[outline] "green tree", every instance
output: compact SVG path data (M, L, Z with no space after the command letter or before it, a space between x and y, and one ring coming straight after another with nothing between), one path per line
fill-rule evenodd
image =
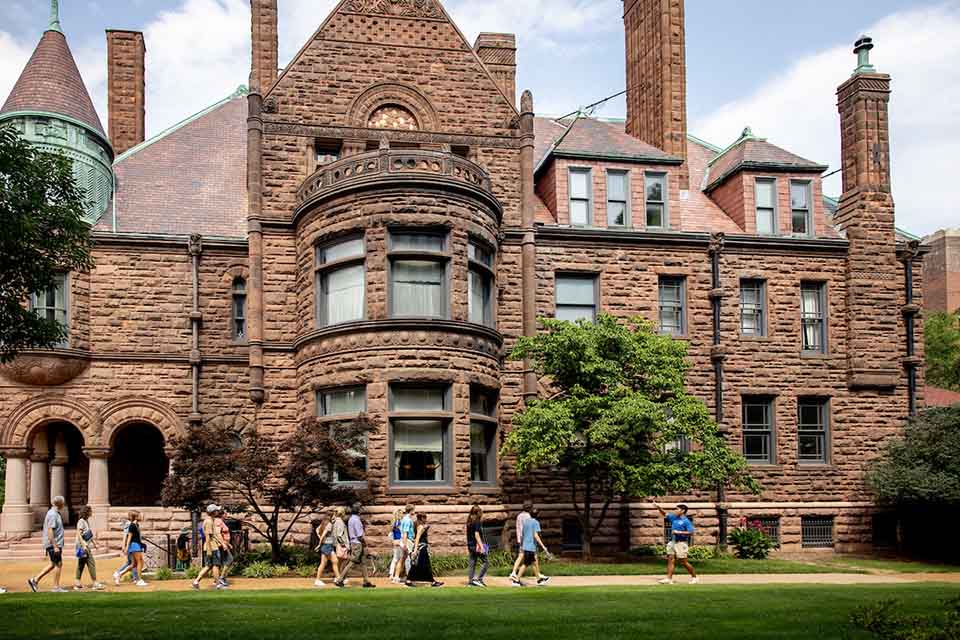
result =
M948 389L960 390L960 312L954 313L934 313L927 318L924 324L926 375L927 382L935 386Z
M609 315L600 315L595 323L541 319L546 330L534 337L522 337L510 356L517 360L529 357L553 394L549 398L535 400L514 416L513 427L503 446L503 454L515 456L518 473L523 474L542 467L564 471L574 507L582 529L584 555L590 557L592 540L606 519L610 505L619 496L657 496L686 493L695 490L712 490L721 484L758 493L760 486L748 475L746 461L727 446L703 403L686 392L685 377L690 365L686 358L686 344L655 332L651 324L643 320L620 321ZM690 443L691 447L676 446L680 442Z
M53 286L58 273L91 270L89 226L84 220L87 196L74 179L71 161L62 155L41 151L20 138L11 127L0 127L0 230L0 320L0 362L7 362L25 348L51 348L66 336L66 327L30 312L24 304L30 294Z
M933 506L960 507L960 456L956 456L960 448L960 405L949 408L935 408L926 410L908 422L903 437L892 441L887 445L881 456L870 465L866 478L868 486L882 505L907 508Z
M350 468L357 453L365 452L367 436L375 427L364 414L355 418L333 423L312 418L304 421L289 435L278 438L263 436L255 428L238 436L229 425L208 425L195 429L173 443L175 452L171 472L165 480L162 496L164 506L200 511L212 501L221 501L231 513L248 513L245 523L270 544L273 562L280 562L282 546L297 523L331 504L342 504L366 497L352 486L334 482L334 470Z

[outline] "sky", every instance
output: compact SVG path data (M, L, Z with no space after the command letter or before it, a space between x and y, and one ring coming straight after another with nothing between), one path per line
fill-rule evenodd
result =
M951 190L953 161L960 146L960 11L960 0L686 0L689 133L725 148L749 124L755 134L809 159L839 168L840 143L835 91L856 67L851 45L862 32L874 37L873 61L878 70L892 75L891 126L893 184L898 226L922 236L944 227L960 227L960 216ZM249 71L249 0L61 0L61 22L102 120L106 124L106 28L143 30L147 48L147 136L155 134L226 96L247 82ZM538 115L562 115L625 89L622 0L446 0L442 3L471 42L480 31L510 31L518 37L518 89L532 89ZM48 22L50 0L0 0L0 101L7 96ZM337 0L280 0L280 64L285 66L320 24ZM626 105L621 97L604 104L595 114L602 117L623 117ZM825 181L825 193L838 196L841 188L838 174Z

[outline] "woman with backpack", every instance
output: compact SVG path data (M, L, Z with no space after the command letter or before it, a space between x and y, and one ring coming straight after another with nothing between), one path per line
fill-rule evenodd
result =
M77 524L76 543L76 555L78 560L75 578L74 590L83 590L82 575L86 568L92 581L91 590L102 590L105 586L97 581L96 566L93 551L97 546L94 540L94 531L90 528L89 519L93 513L90 505L84 505L80 511L80 518Z

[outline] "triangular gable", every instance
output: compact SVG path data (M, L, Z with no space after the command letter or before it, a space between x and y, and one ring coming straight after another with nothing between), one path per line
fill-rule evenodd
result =
M437 121L424 123L421 130L457 130L463 133L490 134L499 131L504 135L517 114L516 109L438 0L342 0L284 70L265 97L265 105L284 120L304 124L358 126L349 116L366 92L377 86L392 85L394 89L436 116Z

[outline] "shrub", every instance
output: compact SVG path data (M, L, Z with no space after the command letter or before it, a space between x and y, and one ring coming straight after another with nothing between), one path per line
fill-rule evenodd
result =
M161 567L156 570L154 577L154 580L160 581L164 581L173 579L174 575L172 570L168 567Z
M185 572L185 576L189 579L193 580L196 579L200 571L200 567L194 565L190 565Z
M643 545L632 550L631 555L642 558L658 557L662 557L666 555L666 545L660 544ZM688 558L693 561L700 561L713 559L717 557L716 549L712 546L700 545L694 545L689 548Z
M696 545L689 548L688 559L694 561L701 561L714 559L716 556L716 551L713 546Z
M244 568L242 572L243 577L265 579L285 576L289 570L287 566L276 564L272 564L266 561L256 561Z
M766 559L772 549L777 548L778 544L763 532L758 521L754 521L745 526L740 526L732 531L729 538L735 552L736 557L742 559Z
M943 612L930 616L905 616L896 611L897 602L893 600L885 600L875 604L862 606L856 609L850 618L851 624L870 633L873 637L883 640L948 640L960 637L960 596L943 602Z
M294 573L299 577L303 578L307 578L314 577L316 573L317 565L308 565L305 564L297 566L294 570Z

